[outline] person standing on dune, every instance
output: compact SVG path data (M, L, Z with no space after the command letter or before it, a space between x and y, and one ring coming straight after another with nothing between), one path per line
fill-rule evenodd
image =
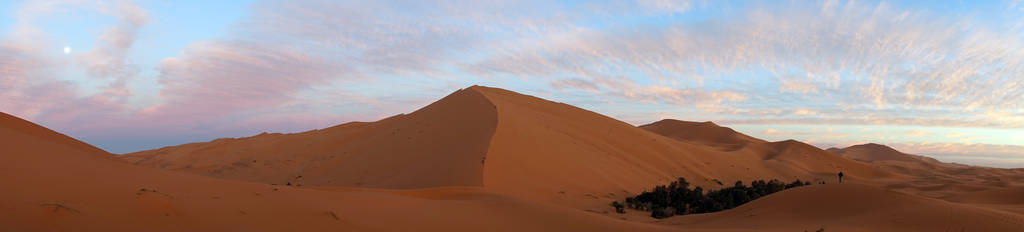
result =
M839 183L842 183L842 180L844 175L842 171L841 170L838 174Z

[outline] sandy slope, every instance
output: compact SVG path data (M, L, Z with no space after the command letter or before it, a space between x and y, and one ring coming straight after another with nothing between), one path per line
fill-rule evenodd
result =
M865 162L888 161L900 161L918 163L922 165L933 165L941 163L934 159L926 157L907 154L898 151L890 147L884 145L872 143L856 145L841 149L835 148L830 148L829 151L847 158Z
M482 161L495 128L496 118L494 106L476 91L461 90L410 114L393 116L376 122L364 123L348 123L329 128L294 134L266 134L240 139L220 139L204 143L195 143L140 152L123 156L127 160L140 165L185 171L212 177L278 184L349 186L385 188L416 188L446 186L481 186Z
M725 150L737 150L752 143L764 143L765 141L740 133L727 127L722 127L712 122L693 122L670 119L665 119L660 121L640 126L640 128L671 138L682 141L702 144L710 146L719 147Z
M860 161L879 169L908 176L907 180L899 181L878 181L878 185L888 189L929 197L969 203L976 202L1016 204L1021 204L1020 199L1024 197L1008 198L995 196L1011 196L1007 194L984 194L988 193L1012 192L1024 185L1024 169L1005 169L971 166L959 164L945 163L926 157L904 153L880 144L862 144L840 149L836 148L829 149L831 152ZM978 196L990 196L980 200Z
M865 164L849 160L805 143L794 140L788 140L773 142L767 142L710 122L701 123L667 119L641 126L640 128L683 142L706 145L724 149L730 154L736 154L748 157L756 157L754 165L764 165L766 169L773 170L782 174L772 175L764 178L779 176L787 177L791 176L802 177L801 173L813 173L818 179L828 182L836 181L837 172L842 171L846 174L852 174L850 179L858 179L903 178L903 176L872 168Z
M215 179L130 165L114 159L108 154L91 146L5 114L0 114L0 146L5 148L0 160L0 184L7 187L0 191L0 230L5 231L312 231L334 230L343 231L661 231L667 228L610 219L575 210L504 196L476 187L452 187L405 191L388 191L350 188L312 189Z
M720 228L729 229L749 229L763 231L813 231L822 227L829 231L1024 231L1024 216L971 206L894 192L867 185L845 183L839 184L816 185L788 190L765 197L734 209L713 214L695 215L670 218L659 223L684 227L706 229Z

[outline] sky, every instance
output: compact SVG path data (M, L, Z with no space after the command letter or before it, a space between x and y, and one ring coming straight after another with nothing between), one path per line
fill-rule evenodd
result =
M587 109L638 125L669 118L692 121L711 121L766 140L798 139L826 149L870 142L886 144L904 152L929 156L948 162L1001 167L1024 167L1024 2L1017 0L975 1L693 1L646 0L624 1L222 1L94 0L0 1L0 110L66 134L117 154L224 137L243 137L265 132L299 132L354 121L373 121L396 114L411 112L456 90L473 85L499 87Z

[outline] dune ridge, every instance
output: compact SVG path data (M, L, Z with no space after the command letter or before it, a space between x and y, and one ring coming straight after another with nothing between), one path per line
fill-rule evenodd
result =
M702 144L715 147L720 147L725 150L737 150L751 143L763 143L764 141L738 132L730 128L720 126L712 122L692 122L673 119L665 119L638 127L677 140Z
M482 186L481 175L485 153L495 126L496 118L494 107L481 94L471 90L459 90L440 100L409 114L398 115L374 122L353 122L324 129L292 134L265 134L239 139L220 139L204 143L195 143L127 154L124 159L138 165L171 169L220 178L279 184L368 187L404 189L447 186Z

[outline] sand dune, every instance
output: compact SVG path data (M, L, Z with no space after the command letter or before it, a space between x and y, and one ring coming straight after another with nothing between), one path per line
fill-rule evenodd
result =
M1024 169L1004 169L963 165L959 164L946 163L927 157L903 153L884 145L876 144L862 144L840 149L836 148L829 149L830 152L861 161L878 169L909 176L904 180L888 180L876 181L874 184L884 188L912 194L955 202L974 204L997 204L1003 206L1011 206L1016 212L1023 212L1013 205L1024 204L1024 191L1020 191L1024 183Z
M391 231L790 231L814 230L821 226L848 231L926 231L966 229L970 231L1022 231L1016 200L1000 200L1019 193L1015 179L1021 170L935 165L906 165L904 160L855 161L795 140L768 142L714 124L666 120L638 127L583 109L501 89L475 86L454 93L415 112L372 122L357 122L295 134L263 134L251 137L188 144L117 156L4 113L0 119L0 144L7 149L0 159L0 183L18 188L0 191L0 226L17 230L62 230L269 231L296 230ZM656 220L638 211L615 215L608 203L681 177L709 189L756 179L833 181L838 170L847 174L849 182L788 190L721 213ZM927 223L941 218L946 224Z
M0 123L0 143L5 149L0 161L0 184L7 186L0 193L0 230L9 231L312 231L334 230L343 231L667 231L665 227L614 220L576 210L500 195L478 187L451 187L403 191L344 188L314 189L215 179L130 165L114 159L106 159L111 155L93 147L3 113Z
M640 128L671 138L681 141L691 142L715 147L719 147L725 150L737 150L751 143L764 143L765 141L740 133L727 127L722 127L712 122L693 122L670 119L665 119L656 122L640 126Z
M267 183L390 188L412 188L450 186L481 186L497 192L594 211L605 210L609 202L679 177L686 177L698 185L715 188L738 181L776 178L788 181L795 179L832 181L835 172L844 171L852 178L882 178L890 174L795 141L768 143L713 124L681 125L682 121L665 121L647 126L667 133L688 131L682 128L704 127L701 132L714 132L718 134L698 142L672 139L587 110L501 89L475 86L457 92L415 112L369 123L344 124L336 127L296 134L263 135L239 139L225 139L128 154L125 159L141 165L179 170L214 177ZM741 142L752 144L736 151L709 145ZM391 137L391 133L414 133L415 138L402 134ZM691 133L690 138L701 137Z
M873 178L887 175L860 163L846 160L827 152L813 153L785 153L778 159L768 161L761 155L777 147L788 148L788 145L769 145L729 152L714 147L675 140L590 111L501 89L482 87L474 87L487 97L498 108L498 125L489 150L484 172L484 187L533 199L538 199L585 209L606 205L610 200L621 200L624 194L635 193L659 184L664 184L678 177L685 177L695 184L709 188L722 187L715 180L728 184L738 181L751 181L755 179L776 178L790 181L797 178L807 180L830 178L840 170L845 170L853 176ZM790 156L802 158L789 160ZM753 138L751 142L763 142Z
M836 148L830 148L829 151L847 158L865 162L886 161L899 161L919 163L923 165L932 165L940 163L940 162L934 159L926 157L907 154L898 151L890 147L884 145L872 143L862 144L840 149Z
M759 161L751 165L765 165L767 169L776 171L781 174L768 175L764 178L780 176L801 177L800 173L814 173L816 180L836 181L834 176L839 171L849 174L854 173L851 179L859 179L897 178L904 177L870 167L862 163L852 161L805 143L794 140L787 140L775 142L768 142L735 131L730 128L721 126L708 122L701 123L676 120L662 120L657 122L639 127L649 131L684 142L703 144L716 147L729 147L727 154L734 154L746 157L756 157Z
M475 90L461 90L410 114L393 116L376 122L364 123L348 123L329 128L294 134L265 134L241 139L220 139L204 143L195 143L128 154L125 159L139 165L185 171L213 177L284 185L290 183L297 185L347 186L403 189L448 186L481 186L483 161L496 121L494 106Z

